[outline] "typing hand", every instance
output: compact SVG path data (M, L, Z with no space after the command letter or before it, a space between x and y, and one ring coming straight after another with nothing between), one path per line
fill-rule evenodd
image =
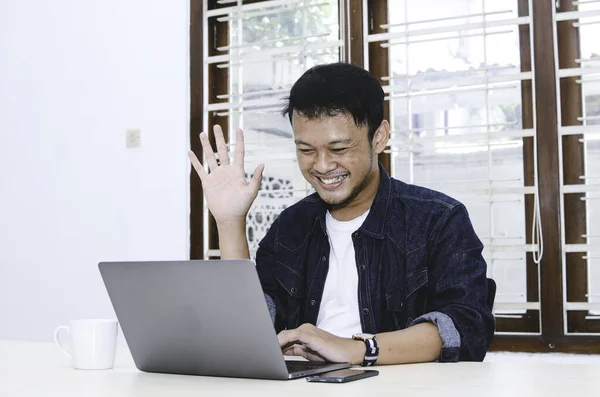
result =
M237 222L245 220L247 214L253 202L257 196L261 181L264 165L260 165L255 169L253 177L247 182L244 169L244 140L242 130L238 128L236 134L236 142L233 163L231 163L228 154L227 145L224 139L223 132L219 124L213 127L219 160L218 163L206 133L201 133L200 138L204 154L208 164L210 173L207 173L195 154L190 151L189 157L192 164L201 179L203 191L209 209L218 224L224 224Z
M359 364L363 362L366 347L363 342L347 338L342 338L322 330L311 324L304 324L295 329L281 331L278 336L279 342L283 349L284 355L300 356L311 361L346 362L354 364Z

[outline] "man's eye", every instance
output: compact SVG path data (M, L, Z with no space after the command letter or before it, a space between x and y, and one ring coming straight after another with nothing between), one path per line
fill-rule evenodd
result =
M298 149L301 153L306 154L308 154L312 152L312 149Z
M337 149L332 149L332 152L337 153L344 153L349 148L335 148Z

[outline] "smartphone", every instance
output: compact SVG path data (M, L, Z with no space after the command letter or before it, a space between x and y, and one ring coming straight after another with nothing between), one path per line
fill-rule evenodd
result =
M379 375L379 371L375 370L363 370L343 369L322 374L308 377L305 379L309 382L341 383L344 383Z

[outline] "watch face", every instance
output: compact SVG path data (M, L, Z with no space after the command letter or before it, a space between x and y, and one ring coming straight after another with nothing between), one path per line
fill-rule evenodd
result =
M375 335L366 333L359 333L354 335L353 334L353 339L366 340L375 338Z

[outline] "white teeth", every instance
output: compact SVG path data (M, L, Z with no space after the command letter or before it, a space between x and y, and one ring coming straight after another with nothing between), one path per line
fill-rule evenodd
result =
M328 185L331 184L339 182L346 178L346 175L342 175L331 179L326 179L320 178L323 183Z

